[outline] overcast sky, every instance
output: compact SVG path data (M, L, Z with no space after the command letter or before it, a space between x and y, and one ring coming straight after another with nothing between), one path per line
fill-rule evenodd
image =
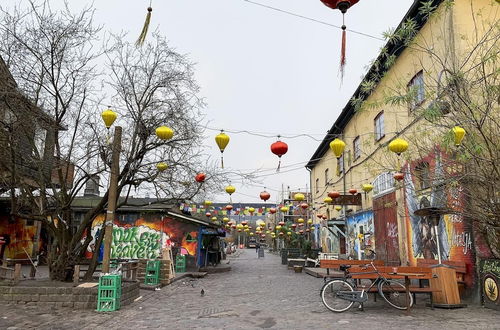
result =
M277 138L265 138L244 134L228 133L231 140L224 154L226 167L243 170L263 169L260 184L243 186L237 181L231 182L237 189L232 202L257 202L259 193L265 187L272 195L271 200L275 202L282 187L305 191L310 182L308 172L304 167L360 82L368 64L377 54L385 42L348 32L347 43L347 67L342 87L338 74L341 30L267 9L242 0L152 0L153 11L150 30L158 29L178 52L187 54L196 65L196 78L201 88L201 96L206 99L205 118L209 127L231 131L245 130L273 135L311 134L319 141L304 137L284 140L290 149L282 159L282 172L276 173L278 158L270 152L270 146ZM396 27L414 0L362 0L345 15L348 28L379 37L390 28ZM136 39L143 25L149 0L96 0L92 2L96 10L96 23L103 24L105 29L113 32L130 31L131 41ZM258 2L336 25L342 25L341 13L323 5L320 0L254 0ZM208 153L218 160L219 152L214 141L215 131L207 130L205 143ZM70 7L76 10L93 1L87 0L69 0ZM62 7L63 0L49 0L54 8ZM214 200L224 202L229 198L223 193Z

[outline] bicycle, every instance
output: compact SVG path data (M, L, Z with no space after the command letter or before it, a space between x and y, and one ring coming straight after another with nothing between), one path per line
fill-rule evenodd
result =
M405 286L399 282L385 278L378 270L372 261L370 264L374 270L370 272L354 273L349 272L350 265L341 265L339 269L345 273L343 279L336 279L326 282L321 289L321 295L323 303L328 309L334 312L344 312L351 308L354 302L358 302L362 308L362 304L368 300L368 294L372 288L376 285L379 294L388 304L397 309L402 310L407 310ZM360 274L377 274L378 276L367 289L363 288L359 290L357 283L351 276ZM411 294L409 296L409 306L413 306L413 298Z

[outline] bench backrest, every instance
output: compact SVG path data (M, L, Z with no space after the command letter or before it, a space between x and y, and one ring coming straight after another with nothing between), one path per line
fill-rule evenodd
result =
M349 265L353 266L358 265L368 265L372 262L377 266L382 266L385 264L383 260L320 260L320 267L323 268L330 268L337 269L342 265Z
M456 272L459 273L465 274L466 272L466 266L464 262L457 261L453 261L445 260L447 261L442 261L442 263L455 269ZM417 259L417 266L420 267L429 267L438 264L438 260L432 259Z
M400 273L415 274L419 274L419 276L410 276L410 278L421 279L428 279L433 278L432 269L427 267L414 267L400 266L396 267L390 266L377 266L377 269L384 277L392 279L404 279L405 277L401 275L392 275L392 273ZM354 266L354 267L349 268L349 272L351 273L353 278L358 279L374 279L378 277L378 275L371 266L365 267Z

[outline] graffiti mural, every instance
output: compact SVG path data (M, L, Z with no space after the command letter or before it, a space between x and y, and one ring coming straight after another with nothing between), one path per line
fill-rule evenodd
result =
M113 238L111 250L111 259L140 259L145 258L149 259L159 257L162 249L166 247L170 247L174 249L182 250L184 254L195 256L197 248L198 226L168 218L148 215L140 218L134 221L128 221L124 223L118 220L115 221L113 227ZM89 259L95 250L95 244L102 230L102 226L104 219L104 215L100 215L94 221L92 225L92 240L88 247L86 255Z
M347 250L348 255L356 259L364 259L368 257L367 250L375 250L374 221L374 216L373 211L364 211L366 212L361 212L347 218L346 222L347 226L348 252ZM397 234L397 227L396 229L396 236Z
M31 256L33 250L33 246L37 230L36 222L29 222L23 219L17 218L10 222L10 216L0 216L0 236L8 238L8 243L2 248L0 245L0 253L4 254L0 256L0 258L21 259L27 259L28 257L25 251L29 252L31 258L37 256ZM39 245L36 251L38 251L42 245L42 241L40 239Z
M463 210L465 197L462 188L458 185L446 186L441 182L445 176L439 154L437 158L429 157L425 160L429 167L429 183L428 188L422 190L422 184L413 174L416 168L406 164L405 179L405 207L407 226L407 232L409 253L408 257L411 265L416 265L418 259L438 259L438 243L442 260L460 261L465 263L468 271L465 281L468 286L473 284L472 268L474 263L472 248L472 227L459 212ZM419 209L432 206L452 209L458 213L442 215L438 224L437 237L433 227L433 222L427 217L417 216L413 213Z

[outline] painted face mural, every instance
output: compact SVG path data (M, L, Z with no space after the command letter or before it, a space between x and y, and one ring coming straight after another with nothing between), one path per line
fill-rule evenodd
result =
M348 254L357 259L359 256L362 260L366 258L366 250L375 250L374 224L374 218L373 211L369 211L352 215L354 216L347 217L347 227L348 245L349 249Z
M152 216L147 216L131 222L124 223L120 221L115 221L113 228L113 239L111 249L111 259L128 259L157 258L160 254L162 249L166 247L177 248L182 249L183 252L193 256L196 254L198 233L197 226L168 218L164 218ZM104 219L104 214L97 217L92 226L92 240L88 247L86 255L89 259L95 249L96 241L101 234L101 230Z

